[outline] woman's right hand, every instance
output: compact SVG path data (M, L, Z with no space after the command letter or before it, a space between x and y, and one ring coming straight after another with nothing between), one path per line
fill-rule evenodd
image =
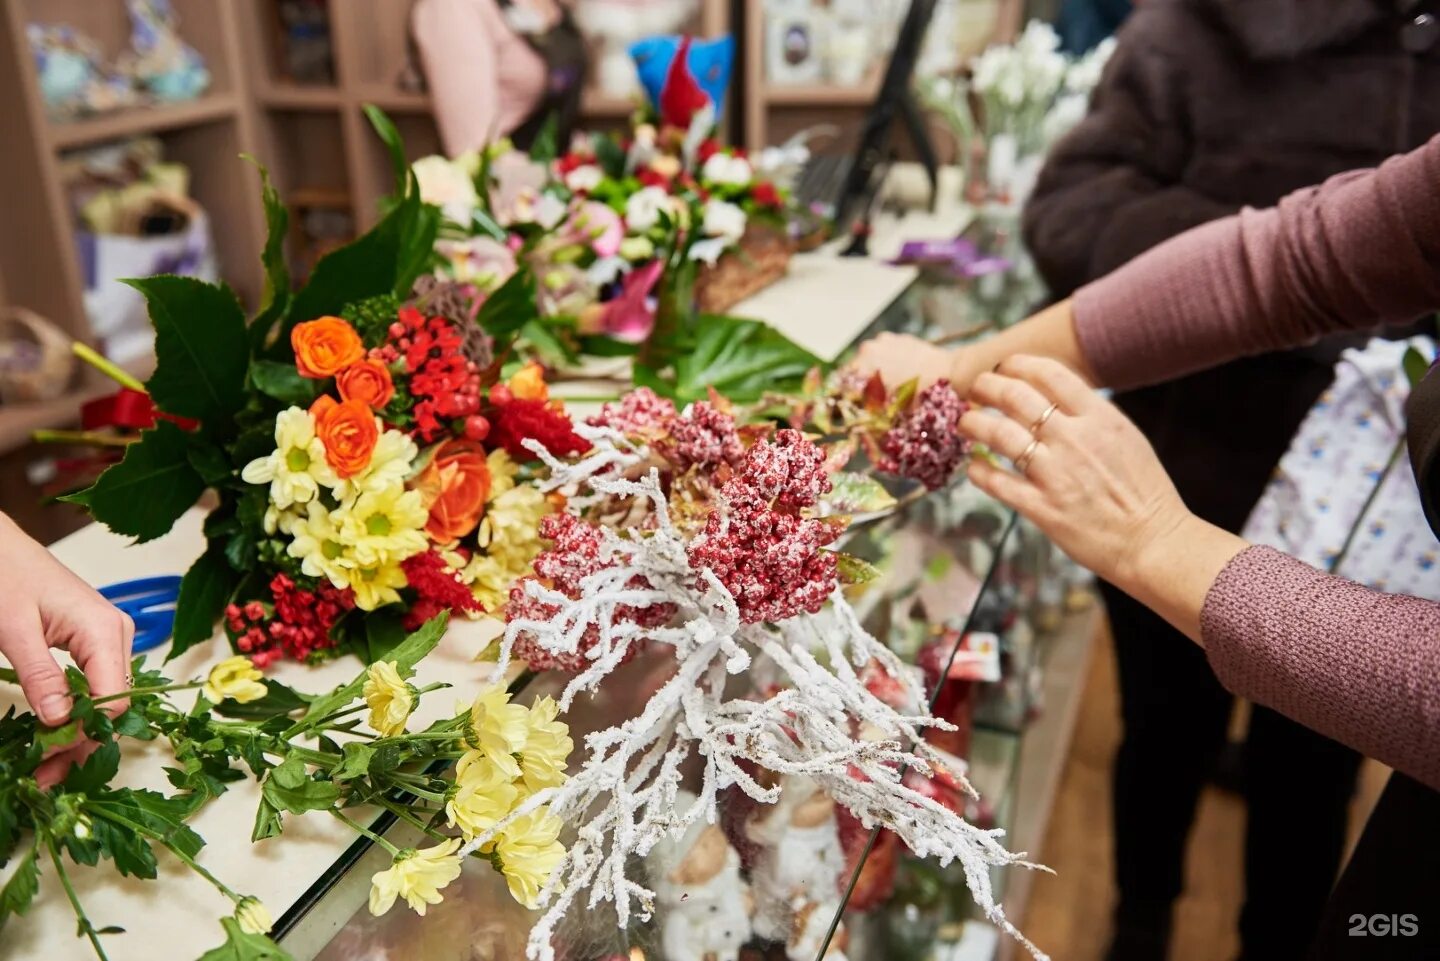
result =
M951 385L963 395L979 370L970 371L965 349L947 350L914 336L884 332L861 344L853 365L866 376L879 373L886 385L893 388L915 378L921 391L941 379L950 381Z

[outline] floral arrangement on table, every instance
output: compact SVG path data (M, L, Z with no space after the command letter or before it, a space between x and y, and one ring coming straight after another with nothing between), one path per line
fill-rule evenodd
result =
M406 729L422 697L450 686L410 684L416 665L437 645L447 626L443 615L428 623L351 681L319 696L306 696L263 676L251 660L239 655L217 664L202 681L175 683L136 660L127 710L113 719L101 709L108 698L90 698L84 676L72 669L68 675L75 704L71 722L61 729L42 729L32 714L6 713L0 725L0 863L18 859L0 894L0 922L25 913L38 893L41 873L53 869L97 958L106 959L105 939L125 931L90 919L70 878L66 862L94 867L104 858L124 877L157 878L157 851L164 850L234 904L233 914L220 920L227 940L199 961L289 961L290 955L268 937L273 921L262 902L234 890L197 860L206 841L185 823L200 807L239 780L254 777L262 789L251 841L281 836L290 817L328 815L390 851L393 864L373 876L369 910L381 915L402 899L420 915L461 872L460 846L485 832L482 856L503 874L513 898L533 907L541 887L564 855L560 820L541 805L512 818L535 792L562 785L572 742L551 698L540 698L528 707L514 704L503 686L482 691L468 708L419 730ZM175 794L111 785L120 769L122 739L170 742L177 766L167 770ZM40 786L46 751L71 742L83 731L98 747L53 788ZM358 809L380 810L406 823L431 843L402 850L360 822ZM174 694L197 690L194 707L179 706ZM454 766L453 778L434 773L441 764ZM0 670L0 679L15 683L14 672ZM490 830L508 818L504 832Z
M272 235L264 257L270 297L248 324L229 289L187 278L155 277L132 282L146 297L156 333L156 372L140 394L154 416L92 487L69 497L115 531L145 541L166 533L208 488L219 496L204 525L209 548L182 580L171 657L208 638L221 618L235 648L263 666L282 656L308 661L352 649L369 661L381 659L405 633L442 611L466 616L497 608L540 549L539 522L553 507L533 483L539 463L525 442L534 440L559 457L587 451L560 404L550 398L540 366L514 358L513 300L497 295L480 301L466 288L425 277L440 213L422 202L413 177L399 159L400 191L389 213L371 233L322 260L306 286L292 295L280 248L285 232L285 208L267 183L264 197ZM376 113L376 124L400 150L389 122Z
M438 276L492 292L520 271L534 277L539 322L527 332L554 356L567 359L584 352L611 354L650 340L669 290L686 299L694 289L702 312L718 314L783 273L792 250L786 233L790 194L737 148L721 146L713 132L729 67L708 93L689 71L691 41L684 37L669 57L664 83L653 91L653 105L623 137L604 134L577 135L564 151L546 136L526 155L507 142L451 160L433 155L415 163L422 198L444 209L447 223L437 242ZM647 74L662 65L647 59Z
M1024 861L999 845L998 832L978 830L962 820L953 801L927 783L970 789L925 738L926 730L950 728L926 710L926 696L914 674L863 629L845 597L845 588L870 579L869 565L835 548L854 513L892 508L895 501L875 479L842 469L862 450L879 468L937 488L948 484L968 452L955 427L965 407L944 382L916 395L912 385L890 396L878 382L839 375L825 382L815 376L800 397L771 398L765 409L792 426L758 422L718 396L680 410L648 389L636 390L575 429L592 445L583 458L559 459L532 445L550 469L543 489L564 494L567 507L542 522L548 548L535 560L535 574L511 590L499 660L573 673L559 701L562 711L647 648L674 656L674 671L631 719L586 737L586 757L571 781L531 796L509 818L544 806L576 829L576 838L538 897L546 911L531 932L528 957L553 960L557 926L576 905L613 902L621 928L653 912L656 894L629 867L659 843L703 822L716 823L722 792L739 792L759 806L779 803L784 777L805 775L868 831L883 824L918 856L960 861L975 899L989 918L1030 947L993 899L989 869ZM679 804L685 767L691 757L703 764L703 783L693 803ZM727 680L738 676L771 678L763 690L727 697ZM472 851L506 828L508 817L460 849ZM882 698L873 690L876 673L887 677Z

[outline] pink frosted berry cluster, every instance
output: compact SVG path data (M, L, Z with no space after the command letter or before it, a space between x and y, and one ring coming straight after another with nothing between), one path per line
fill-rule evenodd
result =
M587 419L589 426L613 429L627 435L644 435L667 430L671 421L678 416L673 402L656 394L649 388L641 387L625 395L618 403L606 403L598 414Z
M878 466L880 470L916 480L932 491L946 486L969 451L969 443L958 434L958 424L967 407L950 387L948 381L941 380L919 394L910 407L881 439L881 448L885 456Z

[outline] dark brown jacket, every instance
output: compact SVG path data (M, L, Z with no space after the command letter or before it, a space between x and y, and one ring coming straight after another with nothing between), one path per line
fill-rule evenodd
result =
M1440 39L1421 52L1408 52L1401 37L1404 26L1440 4L1399 0L1146 0L1129 19L1086 119L1054 148L1025 213L1025 239L1054 296L1063 297L1179 232L1250 206L1268 207L1293 190L1417 147L1440 131ZM1307 410L1330 381L1335 350L1266 355L1120 397L1121 405L1148 434L1193 510L1217 524L1238 531Z

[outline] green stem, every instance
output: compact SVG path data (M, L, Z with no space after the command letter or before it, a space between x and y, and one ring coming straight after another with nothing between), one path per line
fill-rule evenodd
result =
M384 808L412 825L434 840L443 841L450 840L447 836L437 831L415 816L411 810L404 805L382 797L378 803Z
M139 437L130 437L93 431L57 430L35 430L30 437L35 443L64 444L103 447L126 448L136 441Z
M350 827L362 836L366 837L383 847L394 857L400 855L400 850L386 839L367 828L345 814L339 808L331 808L330 811L333 816Z
M203 686L203 682L193 682L193 683L137 688L92 699L92 703L97 705L116 700L142 695L159 694L187 690L197 689Z
M428 780L423 781L418 778L396 772L383 775L396 786L405 791L423 799L443 804L445 800L445 794L431 791L424 785L428 785Z
M77 341L72 344L72 351L76 357L84 361L122 386L134 391L145 393L146 389L142 382L84 343Z
M1346 558L1364 524L1365 518L1373 505L1391 472L1406 449L1406 437L1402 435L1392 452L1386 465L1363 505L1340 550L1329 565L1329 573L1333 575L1338 574L1340 566Z
M64 866L57 847L53 839L47 835L46 844L59 879L65 891L81 929L90 941L98 957L104 961L110 961L100 941L98 933L84 911Z

